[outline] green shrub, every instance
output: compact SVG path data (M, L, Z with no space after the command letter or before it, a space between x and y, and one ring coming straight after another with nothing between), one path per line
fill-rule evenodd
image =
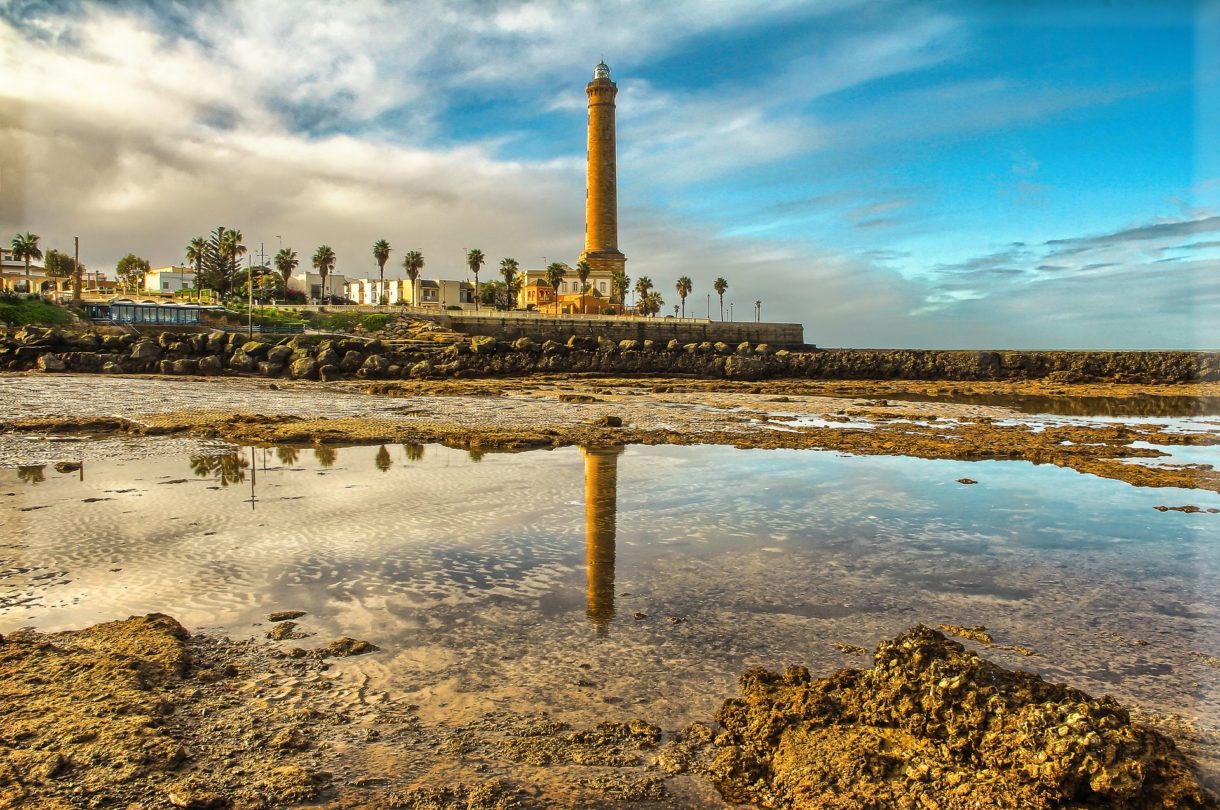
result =
M0 300L0 322L8 325L17 326L30 324L39 325L64 325L72 322L72 315L65 309L36 298L22 299L6 296Z
M384 328L390 322L390 314L377 313L364 316L362 322L362 326L369 331L378 331Z

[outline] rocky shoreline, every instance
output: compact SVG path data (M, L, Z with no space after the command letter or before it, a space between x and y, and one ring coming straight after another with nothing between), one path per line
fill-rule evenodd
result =
M647 374L750 381L768 379L919 380L1046 380L1057 382L1179 383L1220 380L1220 353L1174 351L1152 352L1052 352L812 349L805 351L774 350L765 344L688 343L573 337L563 343L520 338L510 343L483 336L466 337L442 330L427 321L412 321L387 327L386 338L296 336L269 340L233 333L109 334L93 330L76 333L55 328L27 327L0 339L0 371L25 371L184 375L238 375L329 381L341 379L443 379L550 373Z
M715 717L680 729L667 728L664 718L631 719L579 730L546 715L492 714L462 727L424 723L412 706L350 684L349 674L329 672L328 656L377 651L372 645L334 644L311 653L264 641L235 641L190 633L169 616L155 614L52 635L21 631L0 641L0 799L6 807L68 808L109 806L249 810L312 803L327 807L467 808L618 807L663 808L724 806L721 799L765 807L943 807L1060 808L1216 808L1217 802L1170 739L1141 723L1117 703L996 666L922 625L880 645L868 669L842 669L816 679L801 665L778 674L755 668L740 676L741 697L725 700Z

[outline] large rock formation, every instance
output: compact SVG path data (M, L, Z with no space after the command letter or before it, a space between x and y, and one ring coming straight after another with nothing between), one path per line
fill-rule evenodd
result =
M772 351L766 344L687 343L574 337L563 343L548 340L540 347L532 340L498 341L488 336L432 335L433 340L295 337L278 340L248 340L241 334L181 335L167 332L156 336L105 335L28 327L0 338L0 371L57 370L80 372L159 373L168 368L174 373L284 375L312 379L325 367L327 380L346 376L389 377L516 375L531 372L678 375L743 380L783 378L947 380L956 381L1046 379L1061 382L1096 382L1167 383L1220 380L1220 353L1184 352L1027 352L817 349Z
M726 701L716 715L724 729L710 772L729 800L779 808L1008 808L1030 810L1057 808L1216 808L1215 799L1204 791L1191 767L1169 739L1132 721L1127 711L1108 697L1097 699L1070 687L1051 684L1032 674L1007 670L982 659L927 627L919 626L877 648L872 669L844 670L814 681L804 667L789 667L782 675L758 668L740 676L741 698Z

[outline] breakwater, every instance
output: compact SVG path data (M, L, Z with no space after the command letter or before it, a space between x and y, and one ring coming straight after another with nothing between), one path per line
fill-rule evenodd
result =
M744 380L781 378L951 380L961 381L1045 379L1064 382L1170 383L1220 380L1220 353L1175 351L1137 352L1042 352L818 349L791 351L764 343L682 342L571 336L566 342L521 337L511 342L484 335L433 343L301 335L279 339L220 333L144 335L77 333L51 328L28 327L0 338L0 371L22 371L204 375L240 374L301 379L470 377L538 373L580 373L674 375Z

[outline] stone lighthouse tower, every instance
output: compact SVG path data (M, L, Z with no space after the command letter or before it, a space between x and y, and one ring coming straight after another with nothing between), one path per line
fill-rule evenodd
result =
M580 258L588 263L595 274L601 275L624 269L626 258L618 249L615 111L616 84L612 81L610 69L603 61L596 66L593 79L586 87L588 99L588 156L585 246Z

